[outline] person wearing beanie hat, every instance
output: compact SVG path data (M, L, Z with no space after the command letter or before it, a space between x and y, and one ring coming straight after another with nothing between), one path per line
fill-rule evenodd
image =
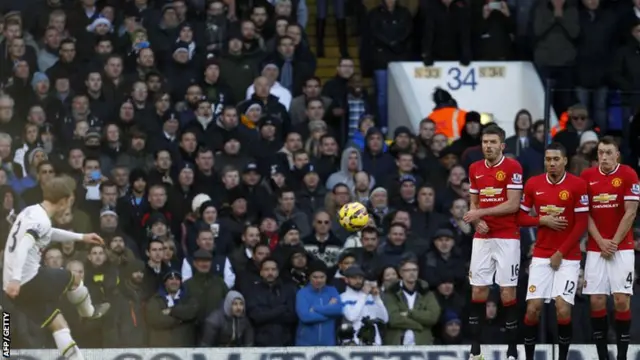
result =
M208 348L215 347L248 347L253 346L254 335L252 326L246 314L246 305L244 296L240 293L236 291L231 291L226 295L222 308L217 310L208 316L204 325L203 334L199 346Z
M300 321L299 321L295 343L296 346L336 346L336 328L337 322L343 317L343 304L339 294L335 287L327 285L327 279L328 269L324 262L319 261L313 261L308 267L309 284L298 291L296 298L296 312Z
M589 155L592 151L592 150L596 148L597 144L598 144L599 138L596 132L592 130L584 131L580 136L579 145L580 153L585 155Z
M415 136L412 132L408 127L404 126L400 126L395 129L393 143L392 147L394 151L403 150L408 151L411 147L411 139Z
M462 156L463 152L467 149L475 146L479 146L481 142L481 132L482 128L481 121L481 116L478 112L470 111L465 115L465 124L459 138L454 141L451 145L451 150L458 158Z

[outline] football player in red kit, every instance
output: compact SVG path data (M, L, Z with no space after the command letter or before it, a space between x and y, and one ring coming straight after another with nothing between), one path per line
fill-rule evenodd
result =
M546 299L555 299L558 330L559 360L566 360L572 337L571 313L579 277L581 256L579 242L587 227L589 206L586 181L565 171L567 160L565 147L554 142L546 149L544 158L546 173L531 178L526 183L518 220L522 226L539 226L529 269L529 280L527 292L527 308L524 320L525 350L527 360L533 360L540 313ZM556 225L540 224L540 218L528 215L532 209L539 216L550 216L557 220Z
M627 359L631 315L630 308L630 297L633 293L635 264L634 241L631 229L635 218L640 198L640 187L637 174L630 166L618 164L620 154L617 144L612 137L604 137L597 146L598 166L585 170L581 176L588 184L588 191L590 199L589 235L585 268L585 282L583 293L590 295L593 336L597 349L599 360L608 360L607 339L608 322L607 317L607 296L613 294L615 313L615 326L617 338L618 360Z
M497 283L501 288L501 299L504 309L508 348L507 355L509 360L517 360L517 334L518 312L516 304L516 288L519 276L520 244L520 236L517 215L523 186L521 165L515 160L507 158L503 155L505 134L504 130L495 125L490 125L483 130L481 140L485 159L472 164L469 169L471 209L464 217L464 221L475 224L476 231L473 241L469 276L472 287L472 300L469 318L469 323L472 340L470 358L474 360L483 359L480 347L482 328L486 314L486 303L489 292L489 286Z

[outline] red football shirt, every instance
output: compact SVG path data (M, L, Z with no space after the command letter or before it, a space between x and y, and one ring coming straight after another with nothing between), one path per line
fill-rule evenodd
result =
M538 228L533 254L534 257L545 258L550 258L555 252L559 250L565 241L571 241L572 233L576 224L576 214L581 213L587 213L589 209L589 201L586 182L580 178L566 172L562 179L557 183L552 183L545 174L538 175L531 178L526 183L520 209L528 213L533 208L538 216L551 215L562 217L567 220L568 225L563 231L556 231L544 226ZM564 259L571 260L581 260L580 243L577 241L564 255ZM586 229L585 227L577 236L581 236Z
M493 166L489 166L486 160L477 161L472 164L469 170L470 188L470 193L478 195L480 209L493 207L508 201L507 190L522 190L523 186L522 173L522 167L517 161L503 156L501 160ZM516 213L502 216L487 216L482 218L487 224L490 231L486 234L480 234L476 232L474 238L520 239L520 234Z
M604 239L612 239L625 213L624 206L624 201L640 201L640 186L638 176L632 168L626 165L618 165L614 170L608 173L603 173L598 166L587 169L580 175L588 184L588 192L590 199L590 213L598 230ZM634 244L632 231L630 230L623 239L618 248L621 250L634 250ZM600 249L595 240L589 235L587 247L588 251L600 252Z

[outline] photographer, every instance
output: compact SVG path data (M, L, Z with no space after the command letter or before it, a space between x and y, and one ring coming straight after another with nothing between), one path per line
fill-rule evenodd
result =
M343 329L347 325L351 325L353 339L343 339L358 345L382 345L382 337L380 331L379 326L388 322L388 314L384 304L380 296L380 290L375 282L365 281L365 272L358 266L352 266L345 270L343 274L346 280L346 290L341 295L341 299L344 305L344 316ZM350 332L344 331L345 335Z

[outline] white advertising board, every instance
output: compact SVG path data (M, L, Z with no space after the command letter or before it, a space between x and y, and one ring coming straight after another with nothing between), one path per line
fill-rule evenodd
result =
M155 348L133 349L87 349L82 351L86 360L464 360L468 359L468 346L414 346L412 347L311 347L265 348L188 348L166 349ZM11 360L63 360L58 351L54 350L16 350L11 353ZM594 345L572 345L568 360L598 360ZM486 360L506 360L506 346L483 346L483 352ZM539 345L536 350L536 360L555 360L557 356L557 347L550 345ZM630 345L628 360L640 360L640 345ZM610 346L611 354L615 354L615 346ZM524 359L523 347L521 350L520 359Z

